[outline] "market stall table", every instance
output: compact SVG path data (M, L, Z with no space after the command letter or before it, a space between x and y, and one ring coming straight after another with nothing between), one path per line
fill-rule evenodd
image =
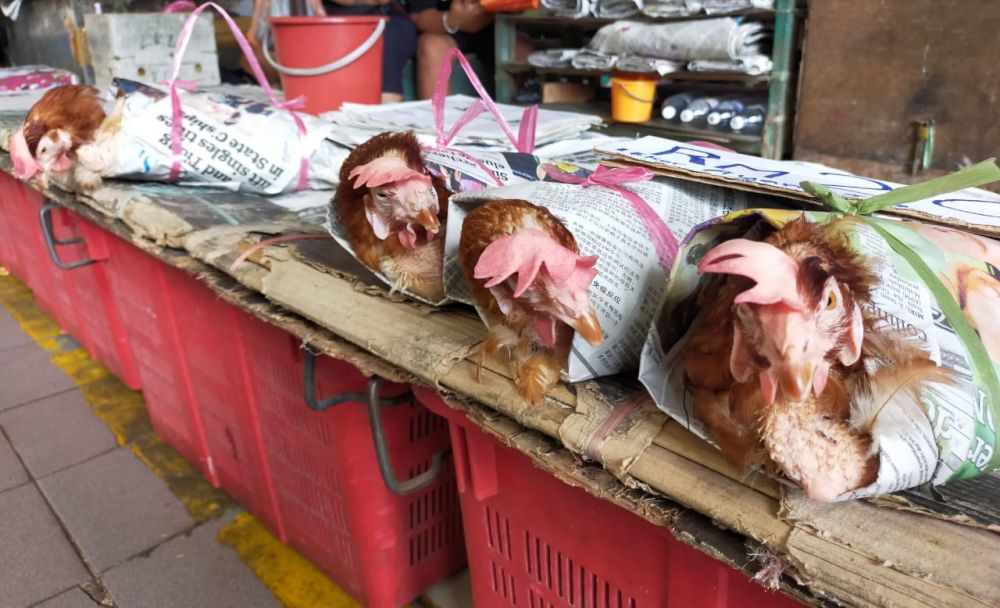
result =
M994 475L939 488L943 502L912 492L869 501L825 505L809 502L796 490L787 489L760 475L746 477L726 464L718 452L658 411L632 377L558 386L541 407L521 400L502 363L489 362L478 380L474 355L486 331L472 310L459 307L434 308L389 293L325 236L318 208L302 202L281 206L263 197L140 183L111 182L90 195L51 191L45 195L175 267L192 274L230 302L282 328L324 353L346 360L368 373L434 388L448 405L461 411L493 437L533 458L534 463L557 477L671 530L680 540L753 576L761 566L747 555L762 545L785 563L780 589L805 603L822 604L825 598L850 605L943 606L988 606L1000 603L1000 591L993 582L1000 567L1000 513L997 509L1000 480ZM613 428L602 428L611 413L628 402L632 409ZM598 462L603 468L581 464L580 453ZM7 129L16 127L17 116L5 118ZM297 237L280 243L268 241L278 236ZM9 158L2 157L2 169L10 172Z

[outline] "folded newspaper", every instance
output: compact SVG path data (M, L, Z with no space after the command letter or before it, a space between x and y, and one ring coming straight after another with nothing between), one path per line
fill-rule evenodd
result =
M579 336L574 336L566 379L575 382L636 369L650 322L663 294L666 281L655 247L638 214L620 193L601 187L586 187L547 180L513 184L505 187L458 194L451 198L447 223L444 270L445 292L449 299L475 306L459 264L459 244L462 223L471 210L489 200L520 199L545 207L568 227L577 241L582 256L597 255L597 275L587 291L606 337L601 347L593 347ZM661 217L678 240L695 226L707 220L748 206L748 195L733 190L660 177L653 181L631 183L624 186L636 193ZM588 175L588 170L569 163L556 165L560 170L578 175Z
M921 342L935 363L953 371L958 381L953 385L935 384L922 392L924 411L914 413L897 408L887 421L879 420L871 429L878 443L879 466L877 479L868 486L840 495L838 499L867 497L922 485L970 477L992 469L997 429L981 378L974 375L968 352L924 280L867 221L847 222L850 247L864 256L878 280L872 291L871 307L864 312L874 318L876 330L899 330ZM699 261L716 243L733 238L760 238L762 226L779 227L804 213L810 221L823 222L834 216L827 212L756 210L748 213L735 213L697 227L683 242L666 297L652 327L642 355L640 379L663 411L704 439L710 436L693 411L694 394L686 384L681 352L690 334L688 330L699 311L694 309L695 293L705 282L696 269ZM1000 333L994 321L1000 300L1000 243L951 229L907 221L876 220L881 228L910 247L937 275L980 335L994 368L1000 360Z
M346 103L337 111L326 113L322 117L337 125L330 138L348 147L358 146L380 132L413 130L423 144L433 144L437 138L432 101L414 101L395 104L369 105ZM588 114L540 109L538 114L535 142L537 146L573 138L601 123L600 117ZM511 144L494 117L488 112L483 112L460 130L453 142L453 146L479 146L495 150L512 150ZM444 106L444 123L453 126L478 98L461 95L453 95L446 98ZM524 108L505 104L496 104L500 112L515 134L519 131Z
M333 124L303 113L298 113L306 132L301 135L290 112L262 102L218 92L180 90L179 95L183 114L181 139L183 159L180 166L179 182L184 185L210 186L268 195L273 195L298 189L303 161L308 163L306 186L310 189L332 189L339 181L340 168L349 151L327 139L335 128ZM105 176L146 181L169 181L174 160L172 149L173 117L170 96L167 91L152 85L119 79L115 82L125 97L123 118L113 165L101 173Z
M664 23L649 23L637 21L620 21L606 25L595 34L588 46L591 51L610 54L628 54L681 61L713 59L725 60L757 55L767 52L770 35L764 24L757 22L742 22L733 18L710 19Z

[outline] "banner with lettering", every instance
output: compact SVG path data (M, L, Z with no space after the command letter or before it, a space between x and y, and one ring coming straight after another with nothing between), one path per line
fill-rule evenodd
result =
M773 160L712 148L707 148L658 137L648 136L630 142L598 146L597 152L610 157L609 165L642 165L665 175L792 198L813 205L819 202L801 188L800 182L809 181L823 185L848 200L861 200L899 188L900 184L861 176L813 163ZM973 188L889 208L884 213L927 220L994 236L1000 236L1000 195L980 189Z

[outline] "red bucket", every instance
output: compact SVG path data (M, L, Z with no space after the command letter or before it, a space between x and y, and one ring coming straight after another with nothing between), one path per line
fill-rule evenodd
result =
M301 95L306 97L305 111L314 114L338 109L344 102L376 104L381 102L383 39L387 18L379 16L339 16L335 17L290 17L270 19L278 61L270 55L266 39L263 47L266 59L281 75L282 85L286 99L292 99Z

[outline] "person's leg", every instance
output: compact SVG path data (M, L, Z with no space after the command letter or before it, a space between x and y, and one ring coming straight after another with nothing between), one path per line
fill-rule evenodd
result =
M390 16L384 33L382 103L394 103L403 100L403 73L406 65L416 54L418 33L415 24L406 16L393 13Z
M447 52L457 45L451 35L422 33L418 40L417 50L418 96L422 99L430 99L433 95L442 62Z

